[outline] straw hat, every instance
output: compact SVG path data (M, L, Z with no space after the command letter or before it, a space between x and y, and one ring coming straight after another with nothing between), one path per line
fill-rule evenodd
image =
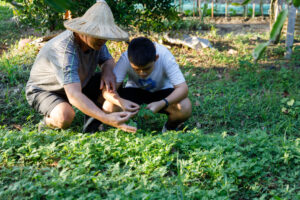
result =
M71 31L90 36L96 38L108 40L124 41L128 41L129 37L128 33L124 31L115 24L113 15L110 8L104 0L98 0L93 6L89 8L83 16L73 19L64 22L64 26Z

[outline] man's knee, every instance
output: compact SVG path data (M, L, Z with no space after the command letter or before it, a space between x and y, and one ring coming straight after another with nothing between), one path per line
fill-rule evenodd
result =
M54 124L51 124L58 128L62 128L63 129L68 128L71 124L75 116L75 112L71 105L67 103L62 103L60 104L59 104L52 110L50 114L50 118L52 119Z

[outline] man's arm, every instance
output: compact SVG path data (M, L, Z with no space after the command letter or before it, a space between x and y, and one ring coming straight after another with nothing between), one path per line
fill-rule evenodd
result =
M179 84L173 87L176 89L167 97L165 99L168 101L169 105L180 102L181 100L185 99L188 95L188 87L186 83L186 82ZM159 101L153 102L147 105L147 109L153 110L151 111L155 113L161 110L166 104L167 103L163 100L161 100Z
M113 72L114 66L115 68L115 63L114 59L108 59L110 60L106 60L102 65L102 73L101 77L100 90L104 89L105 88L109 91L111 92L116 90L116 81L115 76Z
M133 128L135 127L131 127L125 124L124 123L129 120L132 114L128 112L119 112L108 114L105 113L100 109L86 96L81 92L81 87L80 83L72 83L70 84L64 85L64 88L68 98L70 104L74 106L87 115L92 117L104 123L121 129L125 131L131 132L135 132L137 130Z

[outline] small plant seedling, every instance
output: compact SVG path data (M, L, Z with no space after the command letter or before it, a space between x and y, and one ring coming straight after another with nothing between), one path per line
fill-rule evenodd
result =
M138 128L137 127L137 123L132 119L130 119L127 124L128 125L134 127Z
M151 117L155 117L155 113L154 113L150 110L146 108L147 106L148 105L144 104L142 105L141 105L140 109L137 115L138 118L142 118L147 120L148 119L153 118Z
M128 121L127 125L134 126L132 127L136 127L139 129L148 130L153 130L158 127L158 123L159 124L161 120L164 120L159 113L154 113L150 110L146 108L147 106L148 105L144 104L140 106L140 110L139 111L133 118Z

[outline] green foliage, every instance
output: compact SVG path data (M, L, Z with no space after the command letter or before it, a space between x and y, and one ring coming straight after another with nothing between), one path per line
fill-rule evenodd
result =
M262 43L258 45L257 46L253 51L253 57L255 62L260 59L267 47L268 45L269 47L269 42L265 42L267 43Z
M139 111L137 114L129 123L130 126L130 124L139 129L139 132L152 131L158 131L160 132L163 126L167 119L167 116L163 114L155 113L148 109L146 109L147 104L142 104Z
M185 10L184 13L186 16L192 16L193 15L193 11L191 10Z
M266 50L266 56L261 59L269 65L252 65L250 51L254 47L253 40L259 37L264 41L268 35L256 34L235 35L231 33L223 37L214 32L202 36L215 42L215 49L207 49L199 51L187 51L182 48L174 47L170 49L180 65L189 86L189 94L193 107L192 117L185 123L194 130L189 130L184 133L173 131L162 134L154 129L161 130L166 116L157 114L151 117L154 123L134 134L127 133L114 128L93 134L81 134L83 116L76 110L76 118L70 129L66 130L45 129L39 133L36 126L41 117L28 106L24 93L24 88L29 75L30 67L37 53L35 46L26 45L21 51L12 45L7 52L2 54L0 60L0 199L299 199L300 159L300 131L299 106L300 96L299 92L300 80L300 48L294 47L295 53L289 63L273 59L282 54L285 45L275 46ZM142 107L139 118L142 125L151 121L141 118L149 112ZM235 55L227 54L228 47L239 50ZM112 48L114 44L110 42L107 47L112 51L119 51L119 46ZM224 49L214 41L222 42L222 45L230 44ZM195 58L197 66L190 63Z
M282 109L281 109L283 113L287 114L295 118L297 118L300 112L300 101L296 101L293 99L287 98L283 98L281 101L282 105Z
M280 12L275 22L272 27L272 29L270 33L270 38L268 42L259 44L253 51L253 57L255 62L257 62L261 57L264 52L268 46L276 40L280 34L283 26L288 14L288 10L284 10Z
M206 2L203 7L202 14L201 22L203 22L204 17L207 15L207 11L208 5Z
M295 7L299 7L300 5L300 0L293 0L293 3Z
M299 175L299 140L293 140L271 136L264 131L254 130L246 134L242 133L235 136L229 136L225 131L222 135L216 134L204 134L197 129L184 134L172 132L161 135L154 135L130 134L115 130L89 135L64 131L59 132L50 130L41 133L25 128L21 131L7 131L2 127L0 131L0 161L1 165L0 174L0 199L90 199L146 199L235 199L241 198L245 199L264 198L270 199L276 196L286 199L297 199L299 195L298 185Z
M73 10L75 6L74 2L73 2L70 0L45 0L45 3L52 7L52 8L58 12L64 12L66 9Z
M280 33L281 31L288 14L288 10L284 10L280 12L274 24L270 33L270 42L274 42Z
M160 31L165 29L162 22L170 20L171 21L177 19L177 13L175 9L172 5L173 0L154 0L133 1L129 0L121 1L107 0L106 2L108 3L114 15L115 21L122 26L133 26L142 31ZM55 29L62 29L63 15L65 10L68 9L72 11L72 16L75 17L82 16L87 9L94 4L95 1L85 0L78 1L74 0L44 0L40 1L34 0L29 2L24 0L16 0L22 7L16 7L15 13L19 18L21 22L37 28L54 30Z
M0 27L0 50L3 44L8 46L8 45L15 42L15 39L18 38L18 35L20 31L20 29L15 23L11 23L11 22L13 19L12 6L9 6L9 4L0 1L0 22L1 20Z
M18 16L18 20L19 20L21 24L25 24L29 26L34 27L39 30L44 31L48 29L52 31L53 30L55 30L63 28L62 22L63 16L63 12L59 12L47 4L44 0L40 1L35 0L31 1L20 0L16 1L19 2L22 6L14 9L14 15Z

